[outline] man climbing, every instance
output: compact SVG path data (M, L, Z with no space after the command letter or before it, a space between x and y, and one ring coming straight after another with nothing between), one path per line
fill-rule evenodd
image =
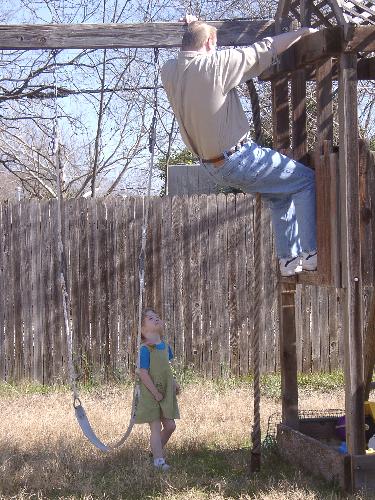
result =
M191 16L186 16L187 27L177 59L167 61L161 71L162 82L179 125L181 136L187 148L199 157L201 164L219 185L235 187L247 193L259 192L270 205L281 274L287 277L303 270L315 270L317 266L315 181L314 172L304 165L268 148L261 147L249 139L249 124L240 102L236 86L258 75L275 62L277 56L307 34L317 30L302 28L296 31L266 38L248 47L216 51L217 34L215 28Z

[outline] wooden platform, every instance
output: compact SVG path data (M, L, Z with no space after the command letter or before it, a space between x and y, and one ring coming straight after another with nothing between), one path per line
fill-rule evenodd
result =
M299 421L299 430L292 429L284 424L279 424L277 432L277 439L280 455L286 460L299 466L313 475L322 477L339 485L344 491L357 491L362 488L375 492L375 455L351 455L338 452L339 442L333 439L327 444L332 433L333 423L332 418L322 418L313 422L305 421Z
M331 286L335 285L325 285L321 275L316 271L305 271L307 272L298 273L293 276L286 277L280 276L280 283L291 284L317 285L322 286L320 285Z

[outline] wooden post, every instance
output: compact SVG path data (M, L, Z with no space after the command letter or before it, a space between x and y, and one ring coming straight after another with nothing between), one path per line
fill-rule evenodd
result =
M364 409L364 388L362 332L363 328L360 226L359 173L357 104L357 55L353 53L343 53L340 58L339 87L340 178L341 240L343 267L344 309L344 343L345 365L346 419L346 431L348 450L350 454L355 455L365 454Z
M282 411L283 423L296 429L298 426L298 396L297 373L296 337L295 314L295 279L290 280L280 279L279 284L278 298L280 333L280 362L282 385ZM288 150L290 143L289 118L288 93L288 82L287 77L272 81L273 115L273 145L274 149Z
M291 85L292 119L293 117L292 126L292 142L293 158L298 161L306 164L307 142L306 117L306 77L305 70L301 69L292 74Z
M273 122L273 147L277 150L282 150L285 152L289 149L290 145L289 117L288 82L288 78L285 77L273 80L271 85L272 91Z
M279 289L280 339L281 386L282 390L282 420L284 424L298 430L298 394L297 371L296 338L295 311L295 298L296 286L295 282L291 282L281 281Z

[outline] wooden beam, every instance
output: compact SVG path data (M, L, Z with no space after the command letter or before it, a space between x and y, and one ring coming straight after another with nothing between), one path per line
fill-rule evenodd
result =
M344 349L346 424L346 434L349 453L353 455L365 454L364 403L363 344L362 278L361 267L360 222L359 177L358 119L357 112L357 55L352 53L341 54L340 62L339 95L339 130L340 190L341 233L341 248L343 268L342 275L342 283L344 290Z
M317 32L308 35L280 55L278 63L269 68L260 75L260 79L267 80L290 73L308 65L319 61L328 57L337 57L343 52L370 52L375 51L375 26L356 26L350 30L348 41L344 40L343 28L336 26L331 28L326 28Z
M336 56L342 51L343 33L340 27L326 28L318 32L307 35L302 39L279 56L279 60L276 64L269 68L260 75L261 79L269 79L289 73L310 64L317 62L323 58Z
M295 306L295 301L296 283L279 282L279 307L280 329L280 358L281 376L282 398L282 423L294 429L298 429L298 393L297 370L296 339Z
M323 154L323 147L324 141L333 141L333 104L332 81L332 59L330 58L317 64L316 69L316 88L317 110L317 146L319 150L319 155Z
M306 79L304 70L300 70L292 74L291 87L292 121L292 142L293 158L298 161L306 164L307 144L306 115Z
M0 25L0 49L66 49L105 48L151 48L155 47L166 48L179 47L186 28L184 23L142 23L140 24L55 24L33 25ZM274 35L274 22L270 20L247 21L243 20L230 20L232 21L212 22L207 23L218 28L218 45L225 46L242 46L249 45L258 39Z
M277 150L283 150L284 155L290 146L289 114L288 82L286 78L272 80L271 88L272 86L272 110L273 132L273 148Z
M375 294L373 290L371 301L369 313L368 323L365 332L366 332L364 342L364 351L365 355L364 368L365 393L364 396L365 400L369 400L370 391L372 382L372 378L374 373L375 359Z

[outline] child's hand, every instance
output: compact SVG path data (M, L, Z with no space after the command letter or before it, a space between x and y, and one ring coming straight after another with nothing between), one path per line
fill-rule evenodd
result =
M158 402L162 401L164 397L163 394L161 394L158 390L157 392L154 396L157 402Z

